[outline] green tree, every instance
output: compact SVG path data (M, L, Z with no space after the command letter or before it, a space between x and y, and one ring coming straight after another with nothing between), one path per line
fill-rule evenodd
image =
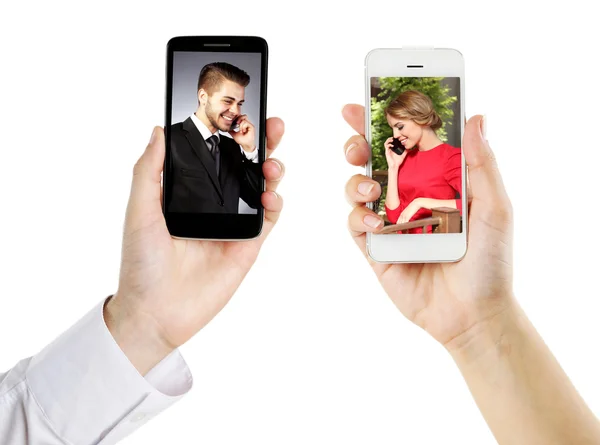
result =
M451 106L458 98L450 95L450 87L441 83L443 77L402 78L396 77L384 77L379 79L379 86L381 90L376 97L371 97L372 149L372 170L387 170L387 163L385 155L384 143L386 139L392 136L392 131L387 122L384 110L398 95L407 90L417 90L431 98L435 109L443 122L443 126L437 131L437 135L443 142L447 141L446 125L450 125L454 114Z

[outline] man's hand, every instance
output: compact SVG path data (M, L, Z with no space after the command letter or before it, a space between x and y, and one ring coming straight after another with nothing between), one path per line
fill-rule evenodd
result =
M237 144L241 146L243 150L247 152L251 152L256 149L255 136L255 129L248 119L247 115L242 115L237 118L237 123L239 126L239 131L234 133L233 129L229 132L232 137Z
M173 239L167 229L161 206L161 176L165 154L164 131L156 126L149 144L134 168L131 192L126 214L122 251L121 269L118 290L105 306L105 319L108 327L119 345L141 374L144 374L175 348L183 344L209 322L228 302L253 264L264 241L278 220L283 204L282 199L275 191L284 173L282 163L268 158L263 165L263 172L266 179L266 190L260 198L265 211L265 219L262 233L257 239L238 242L228 242ZM266 124L267 156L271 156L284 134L284 122L277 118L269 118ZM247 121L241 121L247 130L239 137L251 139L254 129Z

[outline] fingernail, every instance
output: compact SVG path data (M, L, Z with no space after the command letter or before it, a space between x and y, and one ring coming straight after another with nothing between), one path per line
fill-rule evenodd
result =
M484 114L480 122L480 126L482 135L483 140L487 140L486 136L487 132L487 116L485 115Z
M271 191L272 195L273 194L276 199L279 199L279 195L274 191Z
M276 164L279 171L279 175L278 178L282 178L281 177L283 171L283 167L281 163L278 160L274 159L270 159L270 162L274 162Z
M367 195L370 193L374 186L374 184L370 182L361 182L358 186L358 192L363 195Z
M348 156L349 153L352 149L356 148L357 144L355 143L353 143L347 147L345 151L345 155Z
M368 226L372 228L377 228L382 223L381 219L375 216L369 214L364 217L363 222Z
M150 140L150 144L151 144L156 140L156 136L157 130L156 132L156 128L155 126L152 132Z

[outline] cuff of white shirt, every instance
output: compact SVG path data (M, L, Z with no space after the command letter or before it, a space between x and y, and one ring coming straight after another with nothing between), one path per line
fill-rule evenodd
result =
M189 368L178 350L172 352L144 376L139 373L122 351L106 326L103 316L104 300L72 327L32 358L26 376L30 390L57 435L71 444L112 444L125 437L144 423L177 401L191 389L193 381Z
M258 161L258 149L259 148L255 147L255 150L251 152L247 152L241 148L241 145L240 148L242 152L246 157L247 159L253 161L251 162L257 163Z

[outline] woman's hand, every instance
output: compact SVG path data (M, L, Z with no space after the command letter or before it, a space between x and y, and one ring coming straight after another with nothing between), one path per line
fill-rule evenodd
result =
M464 258L456 263L396 264L383 264L372 261L366 253L366 232L376 232L383 224L380 217L366 207L364 203L376 200L380 196L379 187L373 187L367 195L357 194L357 185L376 181L363 175L355 175L346 186L347 197L354 207L349 216L349 229L358 246L369 261L381 284L399 310L409 319L424 329L447 348L451 350L475 337L483 323L509 308L513 301L512 233L513 229L512 207L506 192L492 152L482 132L483 121L481 116L475 116L466 124L463 147L469 170L470 185L472 192L469 216L468 250ZM347 153L347 161L354 165L364 165L369 158L370 150L364 136L364 107L357 105L346 105L343 110L344 119L360 134L352 137L351 142L358 145Z
M388 171L397 171L402 164L408 152L406 149L401 155L396 154L392 149L393 143L393 137L389 137L384 144L385 150L386 159L388 166Z
M403 210L399 217L397 221L398 224L404 223L410 221L413 216L423 207L421 198L416 198Z

